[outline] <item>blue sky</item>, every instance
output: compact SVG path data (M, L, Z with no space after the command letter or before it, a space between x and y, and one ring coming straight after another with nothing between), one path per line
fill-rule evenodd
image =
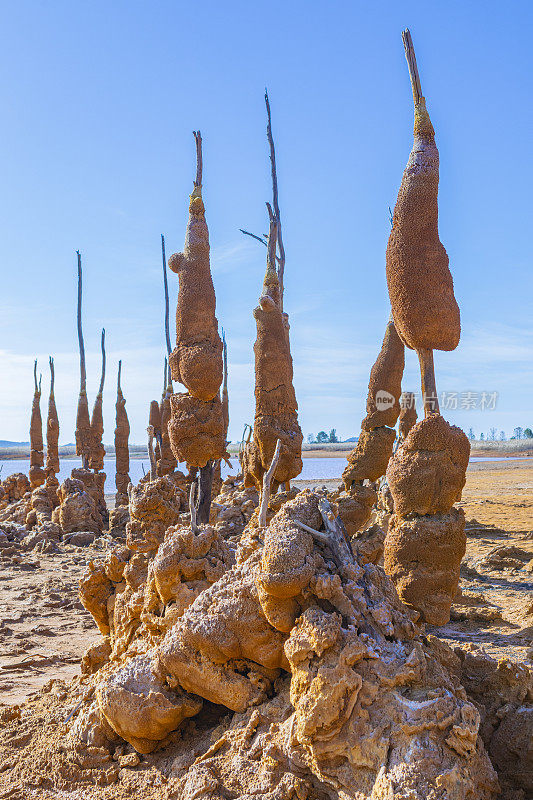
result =
M449 420L478 432L533 426L531 217L532 63L530 35L533 13L528 2L282 2L177 2L20 0L1 3L2 140L0 346L0 439L27 440L35 356L43 370L43 410L48 392L47 356L54 355L62 442L73 441L78 378L75 315L77 247L82 251L84 267L84 323L90 403L98 386L100 328L107 327L108 371L105 398L105 441L113 437L116 364L123 358L123 382L134 442L144 441L149 401L160 395L164 349L160 234L165 233L168 255L182 248L194 166L193 129L201 129L204 140L204 196L210 233L218 319L227 331L230 367L230 437L235 440L253 416L253 317L265 265L265 249L238 233L240 227L261 233L267 229L264 201L271 197L263 92L267 84L271 99L287 260L285 306L290 315L296 389L304 434L334 427L345 437L358 433L364 410L368 373L378 351L389 311L384 268L389 218L412 142L412 99L400 32L408 25L413 37L421 78L441 154L440 235L449 255L463 326L461 344L453 353L435 353L439 391L474 393L499 392L495 410L444 410ZM408 352L404 387L419 390L417 359ZM171 315L175 307L178 279L170 272Z

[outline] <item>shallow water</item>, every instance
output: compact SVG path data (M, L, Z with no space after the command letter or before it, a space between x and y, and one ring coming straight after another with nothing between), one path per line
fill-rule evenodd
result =
M315 457L303 458L303 470L296 480L314 480L321 479L326 480L339 479L346 465L346 456L341 457ZM29 459L16 459L14 460L0 460L0 480L4 479L11 474L21 472L28 474L29 470ZM106 472L105 493L112 493L116 492L115 483L115 461L114 457L104 459L104 471ZM132 459L130 461L130 476L133 483L137 483L149 467L148 459ZM70 476L71 470L77 466L81 466L81 462L77 459L63 459L60 463L60 472L57 478L61 481ZM470 462L482 462L516 460L525 457L515 456L508 457L471 457ZM235 456L231 458L232 470L224 462L222 465L222 475L235 474L238 470L238 460ZM187 471L184 463L178 466L183 472Z

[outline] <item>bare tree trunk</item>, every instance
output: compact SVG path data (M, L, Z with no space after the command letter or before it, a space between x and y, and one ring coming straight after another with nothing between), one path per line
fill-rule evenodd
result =
M212 486L214 462L209 460L205 467L200 468L199 487L197 507L197 517L199 523L207 524L209 521L211 502Z

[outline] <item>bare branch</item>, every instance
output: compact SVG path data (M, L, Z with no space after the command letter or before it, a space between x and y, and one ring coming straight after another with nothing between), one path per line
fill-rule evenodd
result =
M280 308L283 312L284 277L285 257L285 252L282 237L282 232L281 217L279 205L278 188L275 149L271 121L271 112L269 99L267 90L265 88L265 102L267 113L267 137L270 149L271 172L272 178L273 202L274 214L277 220L277 243L279 251L278 272L278 276L280 287Z
M202 150L202 139L200 131L192 131L195 139L196 147L197 162L196 177L194 184L195 187L201 188L202 184L203 163Z
M269 468L265 474L263 479L263 483L258 521L259 527L266 527L268 505L271 491L271 481L279 461L281 449L281 442L278 438L272 461Z
M120 393L121 389L121 367L122 361L120 360L119 359L118 366L117 388L117 394Z
M102 367L101 378L99 389L99 394L103 394L105 379L106 364L105 341L105 329L102 329L101 340L102 363Z
M268 247L268 236L266 233L262 236L266 238L261 238L261 237L243 229L239 229L241 233L249 236L255 239L261 243L266 247ZM275 257L279 268L280 260L279 255ZM278 278L279 280L279 275Z
M439 407L435 376L433 353L433 349L419 349L417 352L420 364L422 389L425 417L433 413L439 413Z
M405 53L408 64L414 102L416 106L419 103L422 96L421 84L417 66L413 43L409 29L405 29L402 33L402 40L404 45Z
M170 356L171 350L170 330L169 321L169 295L167 273L167 266L165 248L165 241L164 236L162 233L161 236L162 260L165 306L165 331L167 350L168 355Z
M194 533L198 533L197 520L197 516L195 502L195 490L197 487L196 481L192 481L190 487L189 502L191 521L191 528Z
M80 391L86 391L86 368L84 344L82 328L82 268L80 251L78 249L77 254L78 284L77 313L77 324L79 347L80 373Z
M50 355L49 359L49 363L51 378L50 390L50 394L53 395L54 394L55 376L54 359Z
M325 545L329 545L329 537L323 533L307 525L299 520L295 519L293 521L296 526L309 533L319 542Z
M267 246L267 241L263 238L250 232L243 229L239 229L241 233L242 233L251 237L255 239L264 245Z

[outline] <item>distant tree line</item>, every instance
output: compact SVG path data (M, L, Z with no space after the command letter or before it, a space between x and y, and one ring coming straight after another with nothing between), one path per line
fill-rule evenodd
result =
M339 438L338 438L336 433L336 429L331 429L329 434L324 431L319 431L315 438L313 433L308 434L307 439L308 443L312 444L315 443L319 444L330 443L335 443L339 442Z
M505 431L501 430L499 434L496 428L492 427L487 434L480 432L479 441L494 441L498 440L506 442L507 438ZM519 426L513 430L513 434L510 438L510 440L533 439L533 430L529 427L523 428ZM472 441L476 441L476 436L472 427L468 431L468 438Z

